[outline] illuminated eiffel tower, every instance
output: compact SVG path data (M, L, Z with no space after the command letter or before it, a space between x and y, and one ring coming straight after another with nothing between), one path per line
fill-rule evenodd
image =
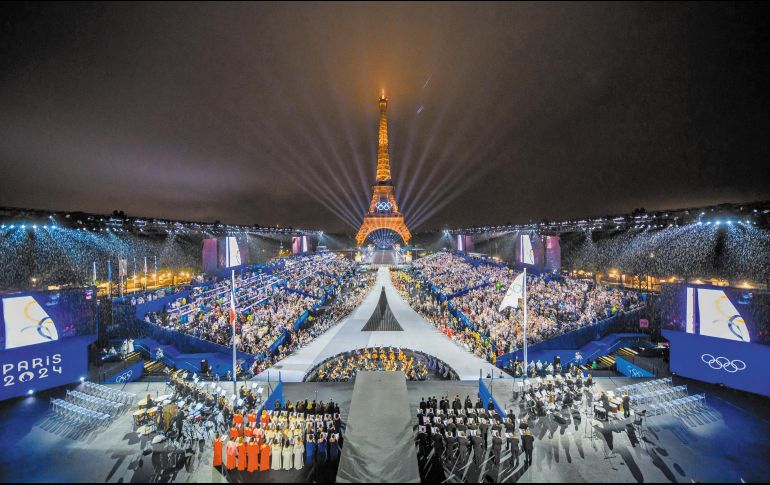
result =
M404 221L404 217L399 211L394 194L394 187L392 182L388 150L388 138L386 109L388 101L383 92L379 100L380 117L379 124L379 135L376 182L372 187L373 192L369 209L356 236L356 241L359 246L363 246L369 237L371 242L375 242L389 239L388 234L392 236L394 232L407 244L412 237Z

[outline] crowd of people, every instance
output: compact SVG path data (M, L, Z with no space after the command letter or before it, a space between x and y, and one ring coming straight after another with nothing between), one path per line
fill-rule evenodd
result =
M322 466L328 462L336 462L339 458L343 439L341 433L342 424L339 407L334 402L297 401L296 405L289 401L282 405L280 401L276 401L275 410L264 410L258 415L255 409L237 411L232 417L231 426L226 438L217 433L213 442L213 467L225 467L228 473L265 471L270 470L297 470L307 466Z
M523 307L499 310L499 306L510 285L518 274L512 269L497 265L471 265L461 257L450 253L436 253L415 263L411 272L399 271L391 273L395 285L416 311L470 351L494 363L497 356L516 350L523 345ZM632 291L595 284L591 281L547 275L531 275L527 276L528 343L533 344L600 321L618 313L636 308L640 303L639 295ZM456 296L449 301L472 325L468 325L450 311L449 303L431 291L430 285L436 286L442 295Z
M124 298L126 302L133 306L144 304L144 303L160 299L170 295L178 294L185 290L185 287L181 286L174 287L158 288L159 289L145 291L137 294L133 294L129 297Z
M235 279L235 324L236 346L240 351L257 356L252 372L258 373L316 338L359 304L375 279L373 274L356 271L352 262L340 256L330 253L289 259L268 272L244 272ZM168 304L165 312L146 314L146 322L222 345L232 345L233 332L230 317L231 280L227 279L214 284L195 288L191 294ZM307 320L299 329L295 329L295 322L308 311ZM273 345L283 337L282 345ZM318 309L323 301L325 306Z
M735 285L747 280L767 284L767 276L770 272L770 236L766 230L747 225L720 225L704 223L650 230L620 231L598 238L582 232L568 233L561 236L562 265L568 268L592 271L605 271L610 268L615 268L626 274L651 275L659 278L680 277L703 278L725 278Z
M401 348L387 347L367 347L335 356L327 360L308 373L306 381L329 382L346 382L354 379L358 371L400 371L404 373L408 381L421 381L428 380L431 375L440 379L456 379L456 374L444 363L433 357L417 352Z
M518 468L520 455L524 453L526 466L531 465L534 446L534 438L526 422L521 421L517 427L517 420L513 410L508 410L504 416L497 413L491 400L484 406L479 397L474 404L468 395L463 402L457 394L451 403L448 396L423 398L419 404L417 419L417 445L419 461L425 463L433 460L450 468L464 469L470 462L479 467L484 463L487 452L491 452L491 466L502 466L503 451L510 451L509 465Z
M177 371L172 374L169 384L174 393L158 398L157 403L150 394L140 405L149 410L164 403L172 403L169 407L177 409L169 418L164 419L162 413L155 413L159 421L158 429L174 430L166 436L176 440L185 441L197 436L188 423L211 420L214 424L213 467L224 467L227 473L301 469L307 466L321 465L338 460L342 443L342 423L339 406L333 402L299 401L295 402L276 400L271 410L263 406L261 391L244 385L240 388L238 397L227 398L225 392L220 393L207 383L200 382L187 372Z
M343 285L337 288L334 298L326 309L320 312L308 316L308 323L296 331L292 326L288 331L288 337L283 345L278 348L276 353L255 361L251 370L252 374L256 375L269 368L275 363L287 357L296 351L312 342L318 337L342 320L358 307L371 288L376 278L376 274L372 272L361 272L350 276Z

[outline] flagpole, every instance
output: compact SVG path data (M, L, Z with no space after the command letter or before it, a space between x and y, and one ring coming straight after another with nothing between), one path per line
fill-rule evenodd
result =
M233 323L233 339L232 359L233 367L233 394L237 396L237 383L236 360L236 322L234 318ZM231 301L234 302L235 300L235 270L231 270Z
M528 319L527 310L527 286L526 267L524 268L523 289L524 311L524 336L523 340L524 352L524 373L525 379L528 374L527 372L528 362L528 351L527 338L528 328L527 317Z

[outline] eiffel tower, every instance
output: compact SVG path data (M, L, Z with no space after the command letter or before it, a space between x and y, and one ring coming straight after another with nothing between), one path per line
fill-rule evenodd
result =
M378 102L380 111L376 182L372 187L373 192L369 209L356 236L357 246L363 246L368 238L381 234L388 234L397 233L405 245L410 241L411 235L404 221L404 216L399 211L394 192L394 188L391 177L388 147L387 117L386 113L388 101L383 92Z

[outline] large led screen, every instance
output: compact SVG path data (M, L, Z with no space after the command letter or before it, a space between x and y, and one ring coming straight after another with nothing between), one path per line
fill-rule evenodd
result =
M97 332L97 317L96 294L92 288L72 290L9 294L0 296L0 366L3 380L0 384L0 400L22 395L32 391L47 389L76 381L87 374L87 347L94 339Z

